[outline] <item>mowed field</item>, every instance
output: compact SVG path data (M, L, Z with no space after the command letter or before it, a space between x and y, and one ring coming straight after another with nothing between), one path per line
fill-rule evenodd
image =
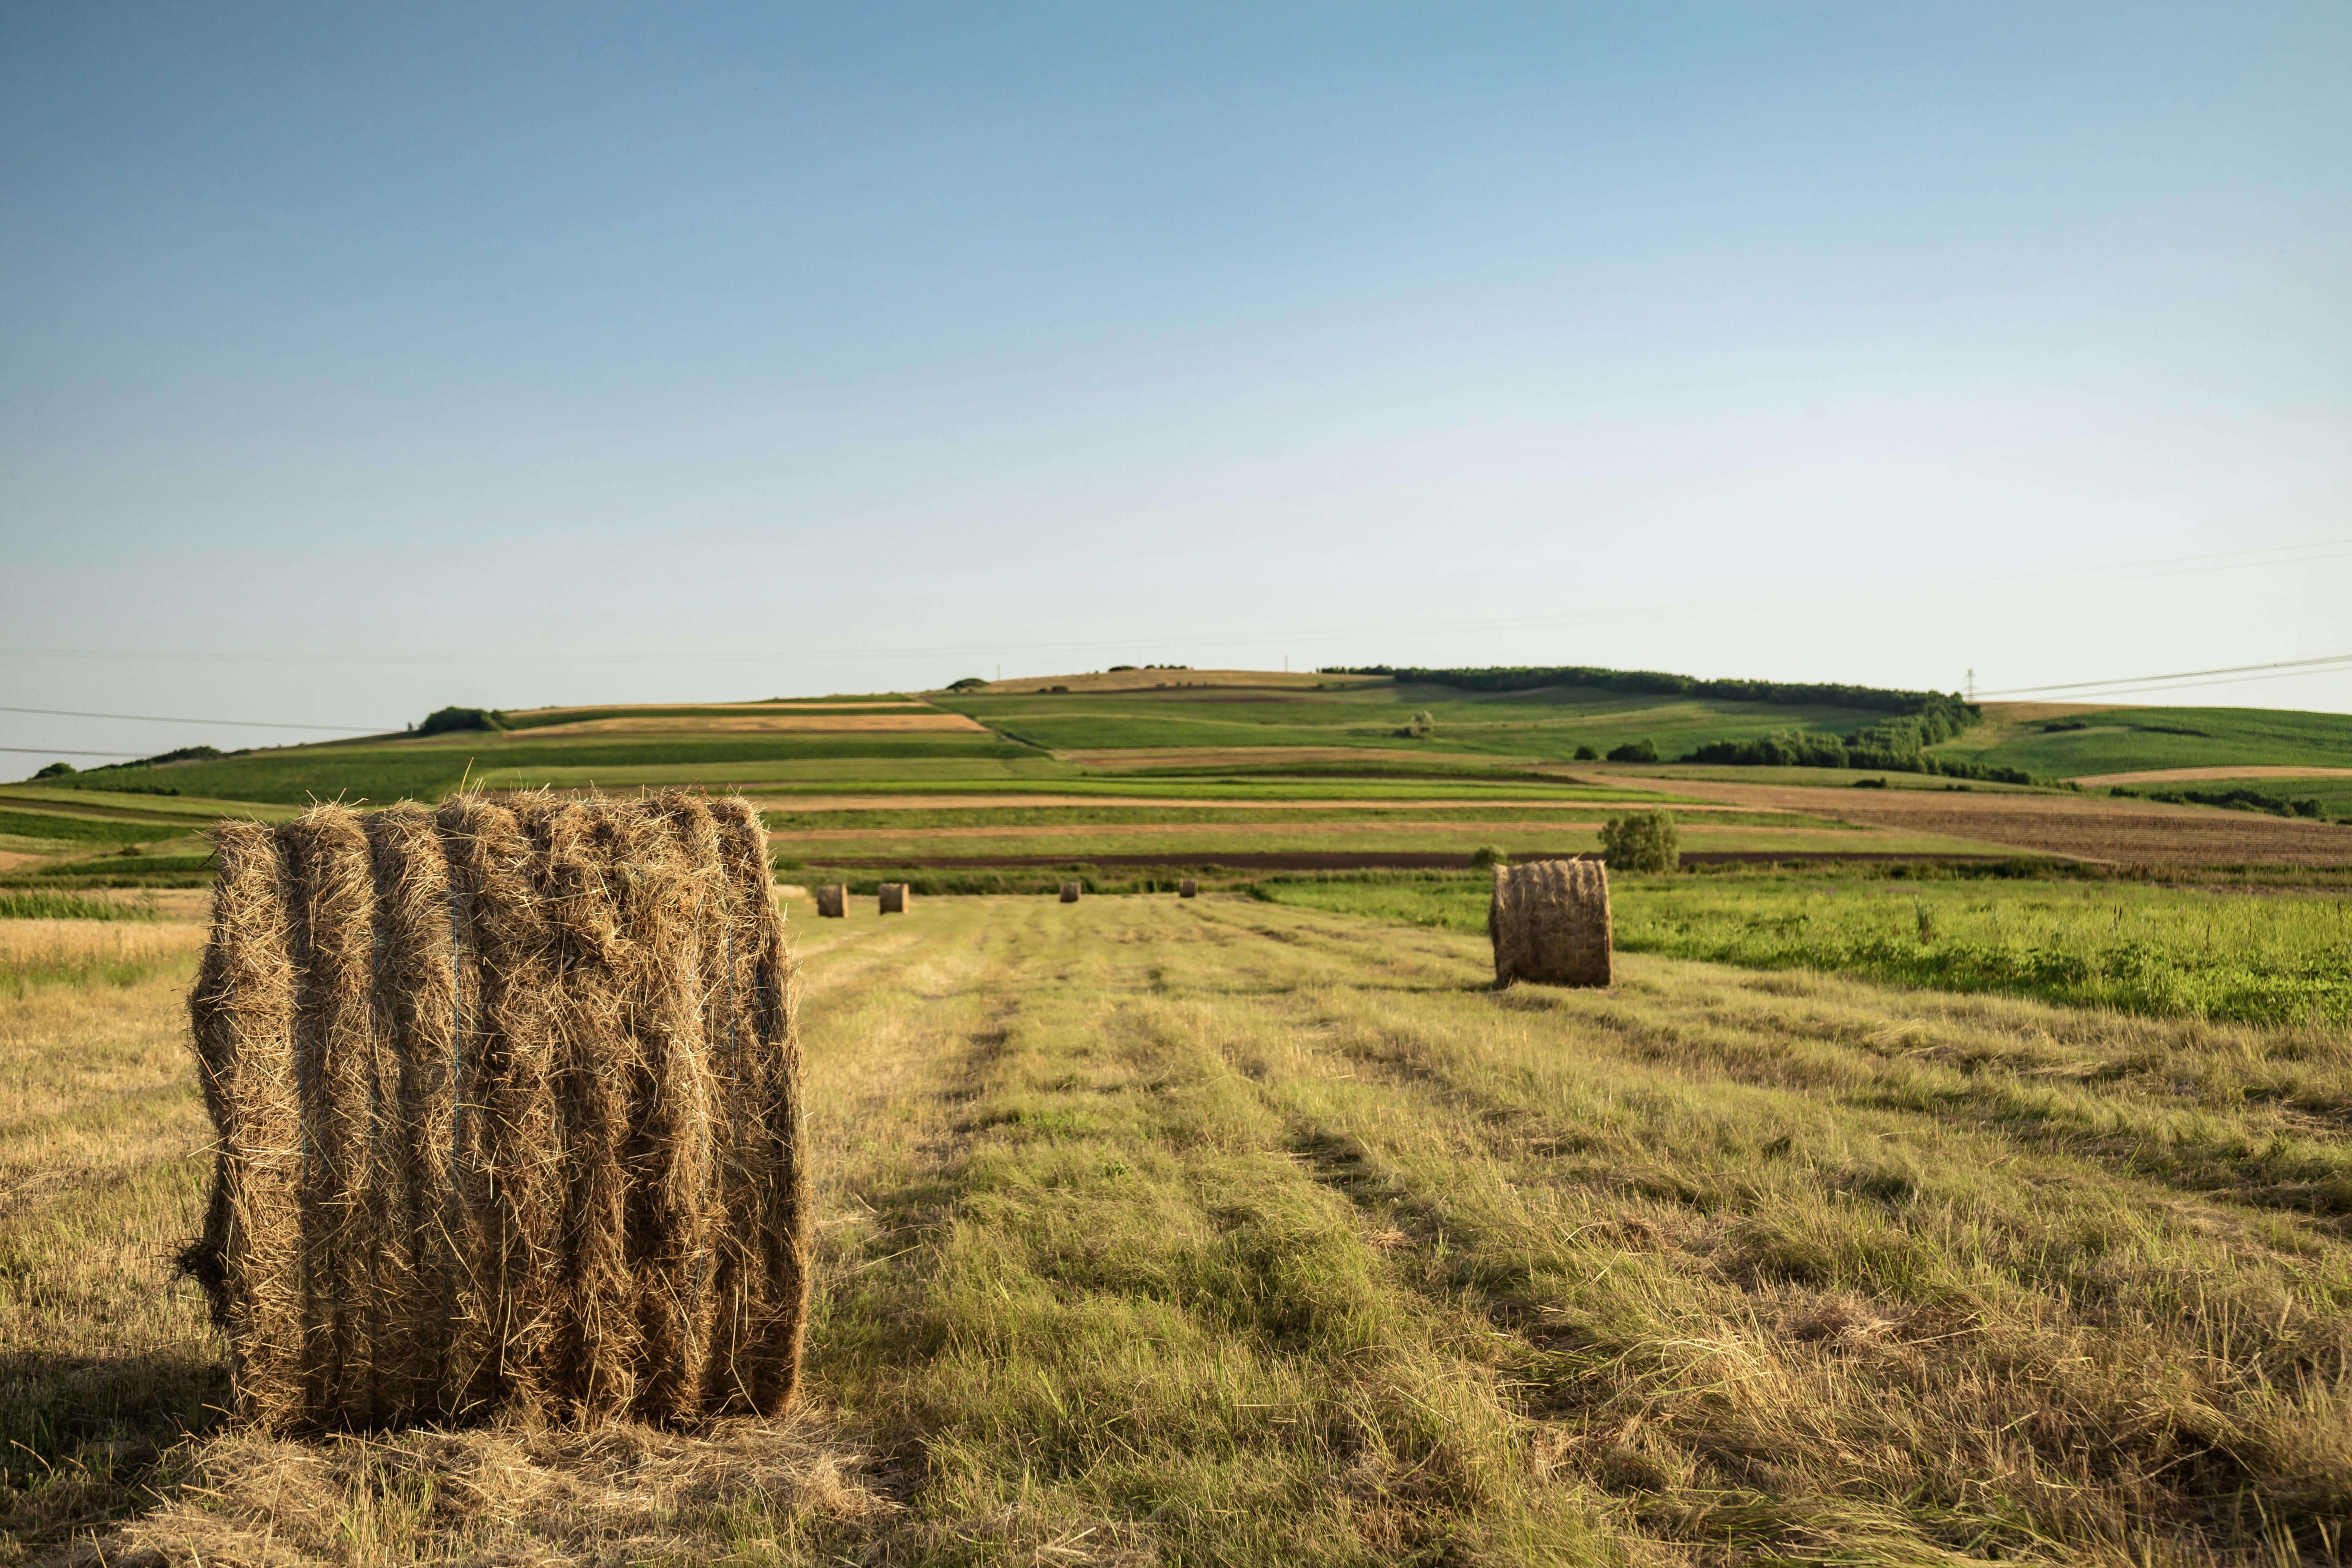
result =
M182 895L150 921L0 921L1 1519L13 1552L149 1564L606 1562L2273 1564L2336 1561L2352 1507L2352 1039L2340 1026L2232 1024L1624 953L1612 992L1492 991L1479 937L1239 897L927 900L909 917L815 922L795 905L821 1253L806 1407L790 1421L691 1431L386 1433L320 1443L269 1442L218 1426L219 1353L167 1258L195 1226L206 1132L185 1049L183 1000L199 931Z

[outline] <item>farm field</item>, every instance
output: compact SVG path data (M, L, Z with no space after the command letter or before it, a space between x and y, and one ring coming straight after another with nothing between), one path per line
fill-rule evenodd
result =
M2023 770L2044 778L2084 778L2118 773L2226 765L2315 765L2321 768L2352 765L2352 715L2247 709L1986 703L1986 722L1935 748L1937 754Z
M1325 1563L1379 1562L2268 1563L2331 1557L2351 1510L2350 1046L2340 1027L2232 1025L1626 953L1613 992L1489 991L1483 940L1318 909L1211 898L929 900L906 919L812 922L796 904L821 1254L806 1408L789 1423L680 1433L409 1433L311 1444L268 1441L213 1426L223 1383L193 1288L168 1279L165 1258L195 1226L205 1129L183 1042L193 922L0 921L1 965L59 944L55 927L144 924L152 945L130 973L32 979L0 1017L0 1256L2 1528L19 1556L95 1536L81 1562L758 1561Z
M1707 779L1656 783L1699 798L1748 808L1805 811L1891 831L1941 834L1986 840L2023 852L2123 864L2242 865L2339 867L2352 864L2352 824L2280 818L2256 813L2084 794L2021 791L1832 790Z

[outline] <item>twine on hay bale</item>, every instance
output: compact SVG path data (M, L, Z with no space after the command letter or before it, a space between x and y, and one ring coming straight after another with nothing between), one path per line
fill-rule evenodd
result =
M845 884L818 885L813 889L817 915L822 918L845 918L847 911L847 889Z
M1197 896L1197 883L1194 878L1184 878L1180 879L1178 892L1180 898L1190 899Z
M911 898L908 883L883 883L878 885L878 912L882 914L908 912Z
M1596 859L1543 861L1496 868L1488 922L1497 987L1522 981L1567 986L1609 986L1612 982L1612 926L1605 867Z
M286 826L222 823L213 929L190 1002L203 1090L219 1140L203 1233L182 1257L227 1337L235 1412L273 1433L500 1416L581 1424L620 1415L659 1422L784 1409L795 1395L807 1300L810 1225L792 971L758 816L743 801L676 793L641 801L457 796L432 812L409 805L368 816L322 805Z
M1059 901L1065 903L1074 903L1079 900L1081 893L1081 883L1074 881L1065 881L1060 884L1059 894Z

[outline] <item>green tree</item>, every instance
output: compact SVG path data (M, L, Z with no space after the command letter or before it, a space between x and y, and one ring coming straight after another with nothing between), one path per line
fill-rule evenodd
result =
M1601 835L1604 860L1611 868L1623 871L1670 873L1679 869L1678 831L1671 814L1663 810L1654 810L1610 819Z

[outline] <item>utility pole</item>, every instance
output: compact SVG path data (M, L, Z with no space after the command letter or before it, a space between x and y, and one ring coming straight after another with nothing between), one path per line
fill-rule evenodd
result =
M1971 668L1967 670L1967 699L1972 703L1976 699L1976 671Z

